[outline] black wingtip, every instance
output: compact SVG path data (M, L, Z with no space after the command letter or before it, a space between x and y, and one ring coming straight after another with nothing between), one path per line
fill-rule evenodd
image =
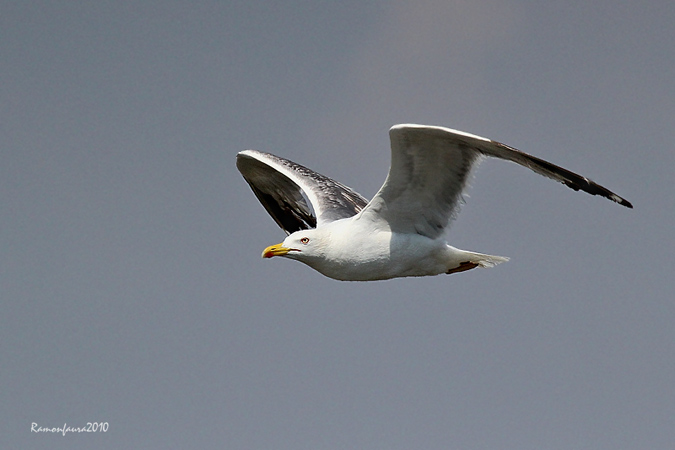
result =
M624 199L620 199L622 200L619 202L621 205L631 209L633 209L633 205L628 201Z
M619 204L628 208L632 209L633 207L632 203L625 199L615 194L610 191L608 191L609 195L604 196L615 202Z

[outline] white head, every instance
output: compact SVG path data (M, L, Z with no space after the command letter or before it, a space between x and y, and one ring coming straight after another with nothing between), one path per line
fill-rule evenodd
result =
M316 258L322 258L324 254L324 250L327 238L326 234L314 229L306 229L297 231L289 235L282 243L270 246L264 249L262 255L263 258L270 258L276 256L282 256L291 259L295 259L307 263Z

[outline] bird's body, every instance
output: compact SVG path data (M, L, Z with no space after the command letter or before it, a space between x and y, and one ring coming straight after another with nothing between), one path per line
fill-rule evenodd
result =
M280 248L301 250L284 253L287 258L300 260L325 276L339 280L360 281L378 280L398 277L427 276L453 272L471 262L475 266L489 267L508 260L507 258L463 251L450 246L443 238L431 238L418 234L398 233L386 228L375 227L360 215L325 224L320 230L302 230L291 235L279 246L268 247L262 255L267 257L276 256L275 251ZM304 252L303 247L312 244L312 252ZM310 240L306 245L301 240L306 238Z
M340 280L362 281L460 272L477 267L490 267L508 260L508 258L460 250L449 245L443 237L446 227L454 217L471 169L482 156L492 156L516 162L540 174L561 182L574 189L602 196L628 207L632 207L628 201L582 176L494 141L451 129L418 125L396 125L390 130L392 161L388 176L382 187L370 202L346 186L288 160L266 153L249 150L239 153L236 164L258 198L275 220L289 235L281 244L265 248L263 257L283 256L301 261L328 277Z

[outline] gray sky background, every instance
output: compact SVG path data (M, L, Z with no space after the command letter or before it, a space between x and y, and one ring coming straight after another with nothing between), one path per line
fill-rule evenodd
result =
M1 191L0 438L1 448L457 449L672 449L675 441L675 193L672 188L675 165L675 4L671 1L542 2L538 1L346 1L266 2L60 2L38 1L2 2L0 18L0 187ZM507 265L455 275L368 283L335 282L294 261L260 259L261 249L284 238L235 169L235 153L248 147L285 156L372 196L386 177L389 161L388 127L401 121L447 126L501 141L592 178L632 201L634 210L573 191L507 162L488 160L477 171L465 206L448 238L456 247L512 257ZM35 434L29 427L81 426L95 421L110 423L107 434Z

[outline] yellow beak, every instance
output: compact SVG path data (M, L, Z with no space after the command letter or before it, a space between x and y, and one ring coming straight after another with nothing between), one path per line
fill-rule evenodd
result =
M283 243L279 243L281 244L272 245L264 249L262 253L262 258L270 258L276 256L281 256L285 255L291 251L291 249L282 246Z

